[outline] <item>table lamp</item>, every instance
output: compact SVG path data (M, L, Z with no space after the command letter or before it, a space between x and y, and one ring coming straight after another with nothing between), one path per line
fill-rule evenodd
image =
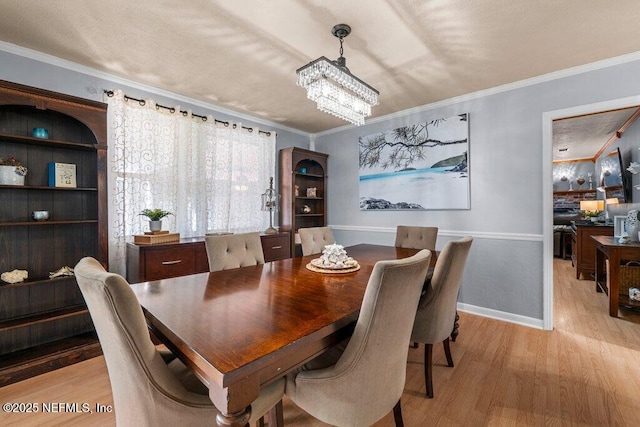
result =
M278 232L273 226L273 213L277 210L278 206L279 196L273 187L273 177L270 177L270 183L269 188L261 195L262 199L262 211L269 211L270 225L264 232L266 234L275 234Z
M605 202L604 200L584 200L580 202L580 210L584 212L585 218L590 217L591 221L596 222L597 217L604 208Z
M619 204L619 202L618 198L614 198L616 197L612 198L609 198L605 200L605 203L606 207ZM610 221L609 208L605 209L605 221Z

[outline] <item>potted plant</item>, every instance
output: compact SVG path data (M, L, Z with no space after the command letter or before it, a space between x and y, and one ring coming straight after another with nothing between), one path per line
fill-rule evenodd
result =
M6 157L0 157L0 185L24 185L24 180L27 173L27 168L20 163L14 156L10 155Z
M597 220L601 212L602 211L596 210L592 210L594 211L585 211L584 213L585 219L587 218L593 222L597 222Z
M154 232L155 231L160 231L162 228L162 218L166 217L173 214L171 212L160 209L145 209L138 215L145 216L149 219L149 223L150 231Z

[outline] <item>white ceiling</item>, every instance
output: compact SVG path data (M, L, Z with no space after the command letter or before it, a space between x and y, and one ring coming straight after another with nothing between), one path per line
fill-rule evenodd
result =
M554 161L582 159L594 159L602 154L607 154L613 141L608 144L612 137L621 137L624 132L623 128L627 122L632 123L636 120L634 116L640 106L621 109L580 116L561 119L553 122L553 157Z
M145 0L0 0L0 40L5 41L142 83L307 132L313 133L345 125L343 121L318 111L302 89L296 86L296 69L320 56L338 58L339 42L330 32L334 24L345 23L352 27L352 34L345 39L344 52L350 71L380 91L380 104L373 109L374 117L604 59L640 51L637 28L640 17L640 0L597 1L593 0L349 0L201 0L179 1Z

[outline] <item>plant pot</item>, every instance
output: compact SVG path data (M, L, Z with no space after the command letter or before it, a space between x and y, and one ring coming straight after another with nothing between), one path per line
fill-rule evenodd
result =
M24 185L25 176L16 173L16 167L8 165L0 165L0 185Z
M149 221L149 225L150 231L154 232L157 231L161 231L162 227L162 221L160 220L156 220L158 221Z

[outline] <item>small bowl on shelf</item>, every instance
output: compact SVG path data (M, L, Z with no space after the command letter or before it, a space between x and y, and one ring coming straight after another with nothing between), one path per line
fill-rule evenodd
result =
M49 219L50 215L49 216L49 211L43 210L39 210L37 211L33 211L31 216L33 220L38 221L45 221Z
M32 129L32 136L36 138L44 139L48 139L49 137L48 130L44 128L41 128L37 127Z

